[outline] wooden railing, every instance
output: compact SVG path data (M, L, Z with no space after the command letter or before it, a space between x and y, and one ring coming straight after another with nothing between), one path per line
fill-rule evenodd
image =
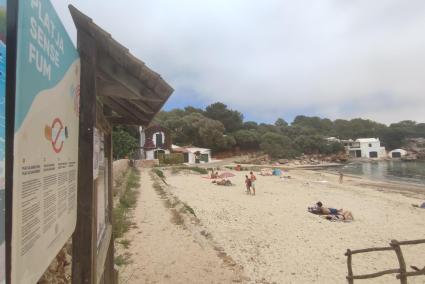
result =
M410 245L425 244L425 239L420 239L422 240L404 241L400 242L395 240L392 240L389 247L367 248L369 249L351 250L349 248L345 254L347 257L347 262L348 274L347 279L349 284L353 284L355 280L376 278L388 274L396 274L396 278L399 279L401 284L408 284L407 279L408 277L424 275L425 277L425 265L421 270L415 266L410 267L415 271L407 272L406 264L404 258L401 248L401 246L406 245ZM390 251L390 250L395 252L399 264L399 268L391 269L373 273L360 275L354 275L352 267L352 256L355 254L372 252L381 251Z

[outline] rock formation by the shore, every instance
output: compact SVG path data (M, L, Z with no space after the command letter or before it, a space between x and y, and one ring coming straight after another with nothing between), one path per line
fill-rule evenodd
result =
M406 160L417 160L415 159L425 160L425 138L409 138L408 140L407 138L405 149L408 153L404 158Z

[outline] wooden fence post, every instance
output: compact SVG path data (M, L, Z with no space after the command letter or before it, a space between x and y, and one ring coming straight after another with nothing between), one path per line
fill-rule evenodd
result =
M352 254L350 249L347 249L346 255L347 257L347 263L348 275L347 279L349 284L353 284L354 283L352 267Z
M95 283L96 251L96 203L96 195L93 177L93 145L94 141L93 134L96 116L96 48L92 41L91 36L83 31L78 31L78 48L81 60L80 120L79 125L79 155L77 204L77 223L75 231L73 235L72 270L72 284L91 284Z
M390 244L393 248L397 256L400 267L400 275L399 273L400 279L400 283L403 284L407 284L406 268L406 264L402 253L400 245L399 245L398 241L394 240L392 240Z

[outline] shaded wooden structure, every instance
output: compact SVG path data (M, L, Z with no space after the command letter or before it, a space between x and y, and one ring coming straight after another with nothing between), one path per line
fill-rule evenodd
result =
M411 245L425 244L425 238L420 240L404 241L400 242L396 240L392 240L389 247L367 248L369 249L351 250L349 248L345 254L347 257L347 267L348 271L347 280L349 284L353 284L354 280L369 279L376 278L384 275L391 274L396 274L396 278L399 279L401 284L408 284L407 279L408 277L424 275L425 277L425 266L421 269L414 266L411 266L414 271L408 272L407 271L406 263L400 246ZM361 275L354 275L352 265L352 256L356 254L363 253L376 252L378 251L394 251L397 257L399 264L399 268L390 269L373 273Z
M110 34L106 32L98 26L88 17L72 6L68 6L77 29L77 46L81 60L80 117L77 226L73 236L73 250L72 283L114 283L114 245L112 231L113 222L112 217L113 202L112 197L112 125L117 124L126 124L147 126L169 97L174 90L158 74L151 70L141 61L129 53L129 50L113 39ZM106 208L102 208L99 202L103 192L105 200L101 200ZM97 169L93 162L94 159L102 162ZM99 234L99 220L105 224ZM99 153L95 153L98 146Z

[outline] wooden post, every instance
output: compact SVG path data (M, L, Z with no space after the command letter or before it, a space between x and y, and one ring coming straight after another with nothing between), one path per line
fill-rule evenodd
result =
M403 284L407 284L406 268L406 264L402 253L401 248L397 240L392 240L390 244L393 248L397 256L400 267L400 275L399 273L400 279L400 283Z
M78 49L80 54L81 64L80 108L79 139L79 155L77 204L77 222L76 229L73 235L73 246L72 283L77 284L84 283L91 284L95 283L96 268L96 222L95 218L96 202L95 188L93 178L93 133L96 120L96 49L92 39L88 34L83 31L78 31Z
M106 153L108 160L108 193L108 212L109 220L112 225L114 224L113 219L113 157L112 152L113 154L112 143L112 133L108 133L105 137L105 147ZM115 282L114 257L114 238L113 233L109 245L108 254L105 265L105 274L104 276L105 280L105 284L118 284L118 282Z
M350 249L347 249L346 256L347 254L347 263L348 275L347 279L349 284L353 284L354 282L353 278L352 263L352 254Z

